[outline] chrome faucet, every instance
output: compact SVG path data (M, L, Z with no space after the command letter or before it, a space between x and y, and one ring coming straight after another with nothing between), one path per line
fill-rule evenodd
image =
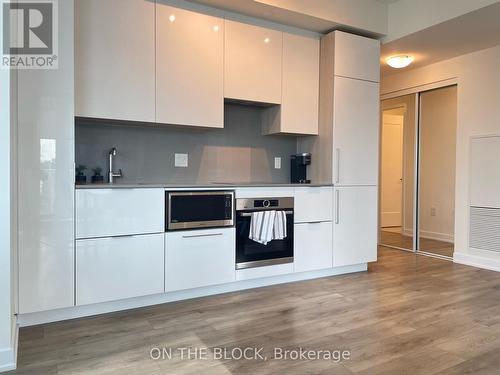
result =
M117 152L116 148L113 147L110 151L109 154L109 166L108 181L111 185L114 181L114 178L117 178L122 177L122 172L121 168L117 173L113 172L113 168L114 156L116 156Z

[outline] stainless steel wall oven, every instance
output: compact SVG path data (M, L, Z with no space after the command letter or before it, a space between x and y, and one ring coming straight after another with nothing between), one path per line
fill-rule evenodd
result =
M240 269L287 263L293 262L294 248L294 197L283 197L281 198L258 198L236 199L236 269ZM264 245L250 239L249 235L252 213L258 211L264 211L269 210L284 211L286 214L286 219L287 237L281 240L273 240Z

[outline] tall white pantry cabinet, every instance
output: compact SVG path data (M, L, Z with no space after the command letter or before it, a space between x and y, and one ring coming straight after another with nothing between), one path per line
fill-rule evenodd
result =
M335 30L321 39L320 68L319 136L302 138L299 142L299 151L312 152L311 178L316 181L331 182L335 185L334 192L333 267L375 261L377 257L378 165L379 141L379 41Z

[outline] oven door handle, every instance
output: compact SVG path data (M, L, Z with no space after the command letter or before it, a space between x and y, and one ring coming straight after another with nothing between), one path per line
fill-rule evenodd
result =
M244 213L240 213L238 214L242 217L249 217L253 214L252 213L242 212ZM284 211L287 215L295 213L292 211ZM258 210L256 211L253 212L263 212ZM280 210L275 210L278 211L282 211Z

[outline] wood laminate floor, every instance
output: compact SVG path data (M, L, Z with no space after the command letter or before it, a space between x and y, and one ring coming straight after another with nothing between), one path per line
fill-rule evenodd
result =
M450 262L381 247L379 262L370 265L368 272L279 285L174 303L147 308L21 329L18 359L19 369L9 374L189 374L473 374L498 374L500 370L500 273L455 264ZM229 359L183 360L174 350L172 359L150 360L150 350L154 347L178 348L188 346L207 349L210 354L217 348L262 347L269 360L233 360ZM350 358L340 363L329 360L272 360L274 347L293 349L299 347L310 350L349 350Z
M413 247L413 237L404 235L392 228L381 229L380 243L385 245L399 247L399 248L411 250ZM421 251L427 252L452 258L454 250L454 244L447 242L432 239L420 238L420 247Z

